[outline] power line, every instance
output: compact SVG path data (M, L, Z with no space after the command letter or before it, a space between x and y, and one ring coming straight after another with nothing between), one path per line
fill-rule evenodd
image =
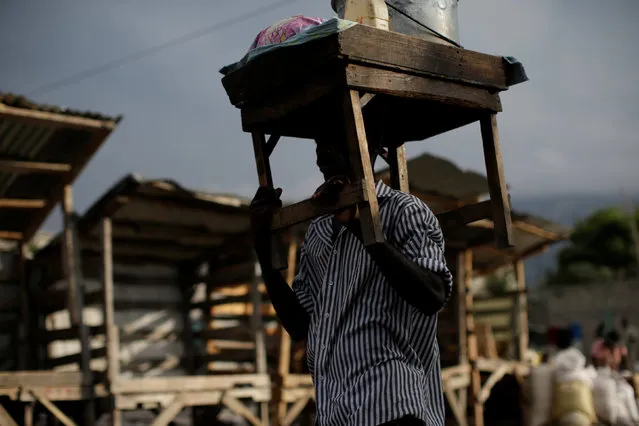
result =
M280 0L273 3L238 16L234 18L214 24L210 26L148 48L132 53L122 57L77 73L70 76L38 87L28 93L28 96L42 95L79 82L109 71L129 63L134 62L155 54L209 34L216 31L258 16L287 4L293 3L299 0Z

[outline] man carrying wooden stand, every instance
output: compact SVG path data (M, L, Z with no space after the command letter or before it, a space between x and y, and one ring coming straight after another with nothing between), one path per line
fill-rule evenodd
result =
M390 188L380 181L376 185L380 220L386 241L366 246L362 243L357 208L353 207L313 219L301 248L300 269L291 289L271 261L271 223L275 211L281 207L281 190L263 186L259 188L251 206L255 245L266 287L279 319L294 340L307 340L307 360L315 384L318 425L334 426L425 425L433 426L444 425L445 411L440 372L439 350L436 338L437 315L451 294L452 278L444 259L444 242L440 226L431 210L419 198ZM319 202L330 202L348 180L348 157L344 140L333 132L317 138L317 163L326 181L312 197ZM380 143L369 137L372 164L380 148Z

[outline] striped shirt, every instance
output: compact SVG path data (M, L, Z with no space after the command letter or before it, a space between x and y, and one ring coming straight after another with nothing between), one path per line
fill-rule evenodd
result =
M311 317L307 343L307 360L315 385L318 426L374 426L409 415L416 416L430 426L444 425L445 411L440 373L439 350L436 337L437 315L426 316L404 301L389 284L355 236L342 227L333 240L332 216L321 216L311 223L301 248L300 269L292 287L301 304ZM423 202L414 196L391 189L380 181L376 185L381 221L387 240L413 261L427 269L444 275L448 284L447 299L451 292L452 278L444 259L444 243L442 233L435 216Z

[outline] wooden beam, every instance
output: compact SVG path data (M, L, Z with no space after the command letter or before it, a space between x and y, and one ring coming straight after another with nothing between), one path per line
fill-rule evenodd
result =
M181 395L178 395L172 403L163 410L159 416L155 418L151 426L165 426L169 425L182 410L184 408L185 404Z
M66 185L63 190L62 201L62 209L64 229L63 234L63 257L65 276L67 281L68 299L68 307L70 314L71 324L77 327L79 332L78 336L81 349L79 367L83 377L83 395L87 400L84 409L84 426L91 426L95 425L95 417L93 401L93 385L92 374L90 365L91 357L89 335L88 329L83 319L84 301L84 284L82 276L81 259L81 253L73 211L72 190L70 185Z
M74 421L65 414L54 404L42 394L38 391L34 390L30 390L31 395L37 400L62 423L66 426L77 426Z
M15 241L19 241L23 239L23 234L22 232L10 231L0 231L0 239L10 240Z
M109 384L114 383L119 376L119 346L117 330L115 323L114 292L113 266L112 245L112 228L110 218L105 217L102 221L102 227L101 231L103 250L103 266L102 270L103 294L104 326L106 333L107 361L107 375Z
M115 128L117 123L111 120L99 120L52 112L48 112L9 106L0 103L0 118L2 118L23 123L48 127L81 129L85 130L104 129L111 130Z
M287 417L287 402L282 400L282 391L290 374L291 347L292 343L291 338L287 331L280 324L280 343L278 365L278 373L280 381L280 385L275 389L279 392L274 399L277 405L276 418L276 426L285 426L285 420ZM293 236L289 245L287 274L286 279L289 286L291 286L296 273L298 242L297 237Z
M529 334L528 319L527 300L524 262L520 260L514 263L514 265L517 287L519 291L516 304L518 329L517 352L518 358L520 362L525 362L529 344Z
M389 149L388 161L390 170L391 187L397 190L408 193L410 191L406 157L405 145L403 143L401 146Z
M364 182L353 184L347 184L340 193L336 202L329 204L321 204L311 199L302 201L282 208L275 213L272 224L273 230L278 230L292 226L296 224L305 222L321 215L332 213L346 207L352 206L364 202L368 199L368 194L364 192L363 186Z
M268 157L270 157L271 156L281 137L280 135L271 135L265 145L265 152Z
M18 426L17 422L15 422L15 421L2 405L0 402L0 424L4 426Z
M506 179L504 174L500 143L497 125L497 114L493 113L485 116L480 120L480 124L488 184L493 212L492 219L495 224L496 240L496 246L499 248L507 248L512 247L514 243L513 239L512 224L510 201L508 196Z
M39 209L44 208L46 204L46 200L38 199L22 199L4 198L0 198L0 209L20 209L24 210L35 209Z
M347 83L351 89L380 94L431 101L444 105L490 111L496 113L502 110L498 93L491 93L488 89L470 86L455 82L442 80L425 76L411 75L395 70L349 64L346 69Z
M255 356L256 372L259 374L268 374L267 359L267 351L265 333L262 315L261 316L262 306L262 296L259 287L261 281L261 277L257 275L257 270L258 260L255 255L253 267L253 277L250 288L251 302L253 307L253 311L251 317L251 327L253 332L255 348ZM260 402L260 417L263 422L268 420L269 415L267 402Z
M475 328L473 310L473 303L472 284L473 278L472 274L473 268L472 250L465 250L461 259L464 265L463 270L463 278L465 287L466 299L466 304L465 309L466 313L467 355L471 370L471 397L473 408L473 414L474 426L484 426L484 421L483 417L484 415L483 404L479 401L479 396L481 389L481 378L478 366L478 354L477 337L475 332Z
M25 174L35 173L36 174L62 174L70 172L72 168L70 164L41 162L23 161L0 160L0 172L6 173Z
M492 205L490 200L486 200L478 203L463 206L454 210L450 210L436 215L441 227L445 230L448 229L463 226L484 219L490 218L492 214Z
M458 342L458 361L460 365L466 365L468 361L468 342L467 337L466 304L467 292L465 279L466 271L466 258L465 260L466 251L461 251L457 257L457 269L455 279L455 287L457 291L456 306L457 304Z
M345 136L348 148L349 158L349 176L352 182L362 182L362 194L365 200L357 204L363 245L370 245L385 240L379 216L379 207L376 193L374 177L371 162L363 114L361 108L359 92L355 90L346 90L343 94L342 112L344 116Z

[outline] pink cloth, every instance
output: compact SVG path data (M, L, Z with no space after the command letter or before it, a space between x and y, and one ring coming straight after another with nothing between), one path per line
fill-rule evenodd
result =
M281 43L305 31L310 27L317 26L323 23L325 19L319 18L315 18L298 15L280 21L266 28L259 33L258 34L249 49L251 51L259 47L274 44Z

